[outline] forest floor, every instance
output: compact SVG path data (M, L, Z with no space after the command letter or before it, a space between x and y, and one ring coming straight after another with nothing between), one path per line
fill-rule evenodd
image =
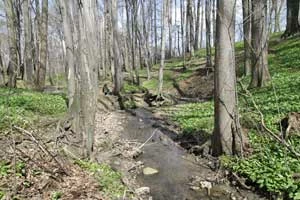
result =
M117 99L111 96L101 96L97 104L95 150L92 161L81 160L66 153L64 146L72 140L71 134L63 130L66 108L64 91L54 94L41 93L23 89L0 89L0 199L117 199L149 199L150 195L157 199L258 199L257 190L269 198L300 199L300 182L298 176L300 169L299 159L286 148L271 137L262 129L260 117L253 103L254 101L262 113L266 124L271 131L279 134L279 122L290 113L300 111L300 37L295 37L281 41L278 34L271 38L269 50L269 64L273 83L263 89L250 89L251 97L239 85L240 112L243 131L249 135L251 147L251 154L243 158L222 157L221 162L217 162L201 146L209 139L213 129L213 73L206 73L205 64L205 50L195 52L195 56L186 60L187 69L183 70L183 58L173 58L167 61L164 75L164 94L172 101L166 101L159 107L148 107L144 100L144 88L155 94L157 86L157 65L152 68L152 79L146 80L146 70L140 70L142 86L139 87L126 83L123 92L133 100L126 103L127 108L147 107L147 109L131 109L129 113L117 110ZM236 46L237 64L237 71L241 85L247 85L250 77L242 77L243 44L238 42ZM288 141L294 150L300 152L300 141L297 130L293 132ZM186 196L167 196L177 194Z
M299 158L292 151L300 152L299 126L300 98L300 39L298 35L285 40L280 40L280 34L272 35L269 45L269 69L273 80L264 88L246 90L251 78L243 76L243 43L236 43L236 54L237 66L240 119L243 130L249 137L251 148L247 157L240 158L221 157L221 167L231 171L244 178L248 186L258 191L264 191L269 198L300 199L300 182L299 178L300 170ZM166 97L174 99L174 103L166 101L162 107L151 109L157 117L166 121L179 132L179 144L192 153L196 146L201 146L206 139L212 134L213 128L213 77L212 73L207 74L205 68L205 50L199 50L193 57L186 60L187 70L184 71L182 58L174 58L167 61L164 73L164 86L163 91ZM293 119L291 135L287 139L287 144L291 146L291 151L267 131L267 127L275 135L281 137L281 120L286 118ZM152 70L152 76L151 80L146 80L145 71L142 77L142 86L155 94L157 86L157 72L160 65L155 65ZM130 85L125 88L129 94L134 88ZM196 147L195 155L199 154ZM266 127L263 127L262 120L263 120Z

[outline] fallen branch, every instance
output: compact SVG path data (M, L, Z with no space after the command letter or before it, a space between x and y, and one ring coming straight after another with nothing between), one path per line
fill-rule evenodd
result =
M64 174L69 176L69 174L64 168L54 155L53 156L49 150L48 150L46 146L45 147L41 144L40 143L32 133L24 129L14 125L13 128L15 129L26 136L30 137L31 139L39 148L40 149L46 154L47 154L55 161L58 166L62 171Z
M243 91L246 92L246 93L253 104L255 109L256 109L260 116L260 118L261 124L264 130L267 131L268 134L280 143L284 145L295 157L300 158L300 153L294 150L294 148L283 139L282 139L276 134L267 127L264 120L264 116L262 112L260 110L258 106L253 98L252 94L250 93L242 83L243 82L239 81L238 82L242 88Z
M140 149L141 149L150 141L157 131L159 129L155 129L152 134L143 144L138 147Z

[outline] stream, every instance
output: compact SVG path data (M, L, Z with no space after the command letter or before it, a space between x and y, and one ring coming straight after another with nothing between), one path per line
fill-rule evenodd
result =
M137 109L132 111L133 114L125 113L125 119L123 123L124 128L122 137L131 140L136 140L143 143L151 138L143 147L143 154L136 159L144 162L144 166L159 170L157 174L147 176L142 173L136 177L140 184L144 186L150 187L150 193L154 200L209 200L220 199L224 200L243 199L253 200L264 199L250 191L238 190L234 187L225 184L215 185L211 188L209 196L207 189L202 189L195 191L190 188L190 179L195 175L204 179L211 178L217 173L210 169L196 163L194 158L167 136L168 134L152 126L156 123L153 117L152 113L144 109Z

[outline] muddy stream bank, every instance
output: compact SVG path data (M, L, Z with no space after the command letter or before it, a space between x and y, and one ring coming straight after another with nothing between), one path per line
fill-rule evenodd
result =
M150 168L158 172L151 175L147 175L141 171L135 177L139 186L150 187L150 194L154 200L218 200L216 199L229 200L237 199L246 200L251 200L264 199L250 191L240 189L237 187L233 187L221 180L225 178L220 177L220 172L213 171L207 166L201 163L201 158L197 160L196 157L188 153L170 138L170 132L157 128L157 122L150 111L143 109L136 109L129 112L116 111L107 119L111 124L111 128L118 130L121 139L126 140L136 141L143 145L142 150L143 153L136 158L136 161L140 161L144 164L143 168ZM116 169L120 168L118 158L110 162ZM218 178L218 184L215 183Z

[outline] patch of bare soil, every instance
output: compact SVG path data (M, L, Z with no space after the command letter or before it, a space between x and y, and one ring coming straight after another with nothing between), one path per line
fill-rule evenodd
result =
M210 73L207 75L200 72L198 72L189 78L180 82L179 82L178 86L184 95L185 97L196 98L201 98L205 99L213 97L214 83L213 73Z
M108 199L105 195L101 193L101 189L96 181L90 174L74 164L74 162L63 154L58 147L58 137L54 137L56 130L54 127L47 130L53 130L44 134L36 131L23 129L15 126L9 134L0 136L0 165L1 169L0 178L0 189L4 194L3 199L7 200L16 198L19 199L55 199L55 196L60 199L70 200L77 199L86 199L97 200Z
M141 172L144 165L141 161L134 160L142 153L140 146L143 145L135 140L127 140L123 139L122 135L124 130L124 123L126 120L126 114L122 111L106 112L100 109L96 115L96 124L95 147L95 151L93 156L96 161L100 163L104 163L108 164L118 171L122 173L123 177L122 180L124 184L128 187L127 195L131 195L131 199L149 199L149 188L142 187L137 183L136 178L137 174Z

